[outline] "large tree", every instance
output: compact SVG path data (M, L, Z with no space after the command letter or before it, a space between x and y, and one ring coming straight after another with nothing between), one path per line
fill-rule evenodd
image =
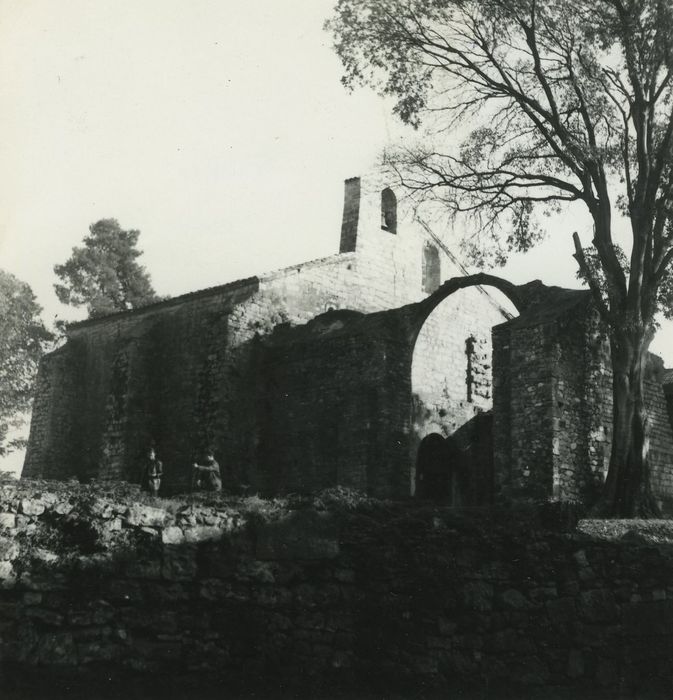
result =
M54 286L58 299L64 303L79 306L86 305L90 318L143 306L158 300L147 272L136 260L143 253L136 248L140 232L136 230L122 230L116 219L103 219L89 226L90 234L85 237L83 247L74 247L71 256L65 263L54 267L55 274L64 282Z
M670 0L337 0L334 16L328 23L345 70L345 85L367 84L396 100L394 111L406 122L416 126L428 120L446 132L464 135L459 147L433 145L392 155L390 161L414 196L433 199L454 212L473 212L479 219L475 251L494 241L499 252L528 249L540 236L538 211L577 202L584 205L593 222L591 244L574 234L574 255L608 333L613 371L614 416L611 461L599 509L606 513L629 516L654 512L648 460L648 414L644 396L644 374L658 310L671 314L669 266L673 257L673 93L673 5ZM615 241L614 221L620 215L627 217L630 243L622 253Z
M10 273L0 270L0 456L4 456L13 449L21 446L22 441L11 437L12 428L18 428L24 421L24 414L29 408L32 400L34 379L36 375L39 358L52 337L40 318L41 308L37 303L29 285L19 280Z

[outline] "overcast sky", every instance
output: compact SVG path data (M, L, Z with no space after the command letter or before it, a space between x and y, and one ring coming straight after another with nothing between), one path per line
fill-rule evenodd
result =
M142 259L159 294L174 295L337 252L344 178L370 171L384 145L406 134L390 114L390 106L365 89L350 95L340 84L341 69L323 26L334 0L254 0L0 0L0 266L30 283L45 311L45 320L82 318L82 312L59 305L53 292L53 264L64 262L95 220L117 217L122 227L141 229ZM509 267L507 273L517 283L539 277L549 283L575 286L570 231ZM655 348L673 365L673 355L661 341Z

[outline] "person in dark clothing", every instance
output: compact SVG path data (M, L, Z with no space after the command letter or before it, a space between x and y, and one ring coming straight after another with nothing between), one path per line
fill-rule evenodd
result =
M163 467L162 462L158 459L154 448L150 446L143 467L141 486L151 494L157 496L160 488L163 471Z
M194 463L192 467L192 490L205 490L218 492L222 490L222 482L219 465L215 459L212 450L207 450L205 454L204 464Z

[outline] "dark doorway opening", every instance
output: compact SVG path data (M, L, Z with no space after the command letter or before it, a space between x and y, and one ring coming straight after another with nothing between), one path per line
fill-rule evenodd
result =
M415 493L418 498L451 505L459 505L461 501L461 491L459 477L458 453L454 447L451 438L445 438L437 433L431 433L422 440L418 449L416 471L416 486Z

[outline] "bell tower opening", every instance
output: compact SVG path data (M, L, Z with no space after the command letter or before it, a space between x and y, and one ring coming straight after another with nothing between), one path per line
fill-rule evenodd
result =
M397 200L393 191L389 188L384 188L381 193L381 228L391 233L396 234L397 232Z

